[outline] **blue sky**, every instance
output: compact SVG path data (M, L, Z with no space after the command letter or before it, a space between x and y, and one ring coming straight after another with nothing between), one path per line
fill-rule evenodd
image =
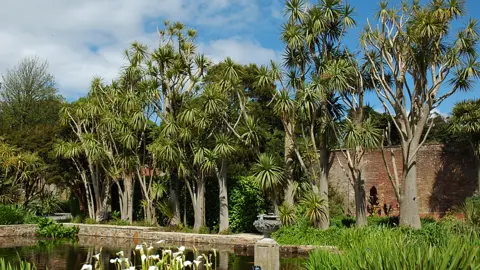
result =
M125 62L121 54L133 40L137 40L153 47L156 43L156 26L162 26L164 19L184 22L187 26L197 29L199 34L198 42L200 50L216 62L228 56L243 64L253 63L267 64L270 59L280 61L283 45L279 40L280 29L283 22L283 0L89 0L21 0L3 0L0 12L0 72L14 65L25 56L34 55L49 61L51 73L55 76L59 90L69 100L74 100L88 92L88 86L93 76L101 76L107 81L116 78L119 69ZM378 0L349 0L350 5L357 7L354 16L359 26L350 31L344 40L350 49L358 50L358 36L366 22L366 17L372 17L378 6ZM469 93L457 93L442 104L439 109L444 113L449 112L454 103L465 98L480 98L480 84L477 91ZM476 0L468 0L466 4L468 15L478 19L475 11L480 10L480 3ZM375 98L372 94L368 101L379 109ZM398 4L398 0L390 1Z

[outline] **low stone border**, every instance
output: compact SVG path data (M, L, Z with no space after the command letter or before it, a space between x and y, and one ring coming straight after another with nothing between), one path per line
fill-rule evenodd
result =
M86 245L100 245L105 242L116 241L126 243L133 241L133 245L144 242L156 242L162 240L172 243L179 243L193 245L197 247L218 247L224 250L230 250L236 254L240 255L253 256L255 243L264 236L251 234L222 235L218 234L204 234L169 232L164 232L155 227L122 226L90 224L64 223L65 226L74 226L79 227L79 240ZM32 237L36 235L37 226L33 224L23 225L6 225L0 226L0 237L6 237L10 238L15 236ZM280 252L289 256L287 257L302 257L307 256L310 251L317 249L334 250L334 247L304 246L299 246L285 245L280 247Z
M29 237L34 236L36 235L37 225L35 224L23 224L19 225L0 225L0 237L5 237L18 236Z

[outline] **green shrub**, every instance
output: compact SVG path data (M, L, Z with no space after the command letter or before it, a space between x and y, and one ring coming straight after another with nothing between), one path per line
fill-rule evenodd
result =
M35 223L36 219L35 214L31 211L25 209L20 206L14 205L0 205L0 225L11 225L22 224Z
M38 220L38 227L37 234L42 237L54 238L74 238L78 235L79 228L75 226L67 227L62 224L58 223L56 223L51 219L46 218L42 218Z
M97 224L97 221L94 219L90 218L86 218L84 222L86 224Z
M197 233L202 234L210 234L210 228L206 226L201 226Z
M296 220L296 210L295 206L287 204L285 201L279 208L279 213L280 219L283 225L286 226L294 224Z
M253 224L257 217L265 208L264 200L262 194L254 177L239 177L233 187L232 187L229 199L229 208L230 206L229 214L230 228L232 232L257 232Z
M331 186L329 186L328 195L329 211L329 215L332 217L340 217L344 216L349 213L345 213L345 201L344 203L345 194L341 194L335 187Z
M71 223L83 223L84 221L84 217L80 215L78 215L74 217L71 221Z

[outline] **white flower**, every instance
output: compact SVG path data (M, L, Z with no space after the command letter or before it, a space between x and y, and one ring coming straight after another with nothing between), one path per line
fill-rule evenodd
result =
M96 259L96 260L100 260L100 253L97 254L92 257Z
M154 247L152 246L148 247L147 250L149 250L149 251L154 249Z
M118 262L118 259L116 258L114 259L110 259L110 263L112 263L113 264Z
M212 263L206 263L207 268L208 267L211 267L212 265Z
M202 257L201 255L196 258L197 261L201 261L203 259L203 255Z
M164 240L161 240L155 243L160 244L164 243Z
M92 265L88 264L84 264L81 269L82 270L92 270L92 268L93 270Z
M171 255L172 253L172 251L170 250L164 250L163 253L164 255L167 254Z
M141 260L142 262L146 260L147 258L147 256L143 254L141 256Z
M147 269L150 270L158 270L158 267L156 266L151 266Z
M128 270L135 270L135 268L136 267L132 266L128 268L126 269Z
M192 262L191 262L187 260L188 261L186 261L183 263L184 267L191 266L192 264Z
M159 260L160 258L160 256L158 255L150 255L149 258L155 260Z
M124 257L124 252L122 251L119 252L115 254L120 257Z
M193 263L196 265L197 269L202 261L198 260L193 260Z
M172 256L175 257L179 256L183 253L181 252L175 252L175 254L174 252Z
M177 249L181 252L182 252L186 249L184 248L186 247L182 246Z
M143 245L139 244L140 245L136 245L135 249L138 250L142 250L143 249Z

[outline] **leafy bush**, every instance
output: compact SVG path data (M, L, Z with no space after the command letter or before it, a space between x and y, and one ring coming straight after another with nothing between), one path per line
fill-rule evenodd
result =
M0 225L9 225L24 224L28 224L35 223L36 219L35 214L31 211L25 209L20 206L14 205L0 205Z
M332 217L341 217L349 213L345 213L345 201L344 203L345 194L341 194L335 187L331 186L329 186L328 197L329 211L329 215Z
M37 233L39 236L51 238L74 238L78 235L79 228L74 226L70 227L67 227L62 224L58 223L55 223L52 219L42 218L38 220L38 229Z
M54 192L50 192L46 191L41 194L39 198L31 202L28 206L28 208L34 211L37 215L41 215L44 216L46 215L50 215L56 212L61 212L63 211L62 207L62 203L59 198Z
M279 213L280 219L283 225L286 226L294 224L296 219L296 208L292 205L290 205L285 202L279 207Z
M94 219L90 218L86 218L84 222L86 224L97 224L97 221Z
M263 197L258 185L253 177L239 177L233 187L232 187L229 199L229 205L230 209L229 214L230 228L232 232L257 232L253 224L259 214L264 210L265 206Z
M84 219L84 217L80 215L78 215L74 217L71 221L71 223L83 223Z

